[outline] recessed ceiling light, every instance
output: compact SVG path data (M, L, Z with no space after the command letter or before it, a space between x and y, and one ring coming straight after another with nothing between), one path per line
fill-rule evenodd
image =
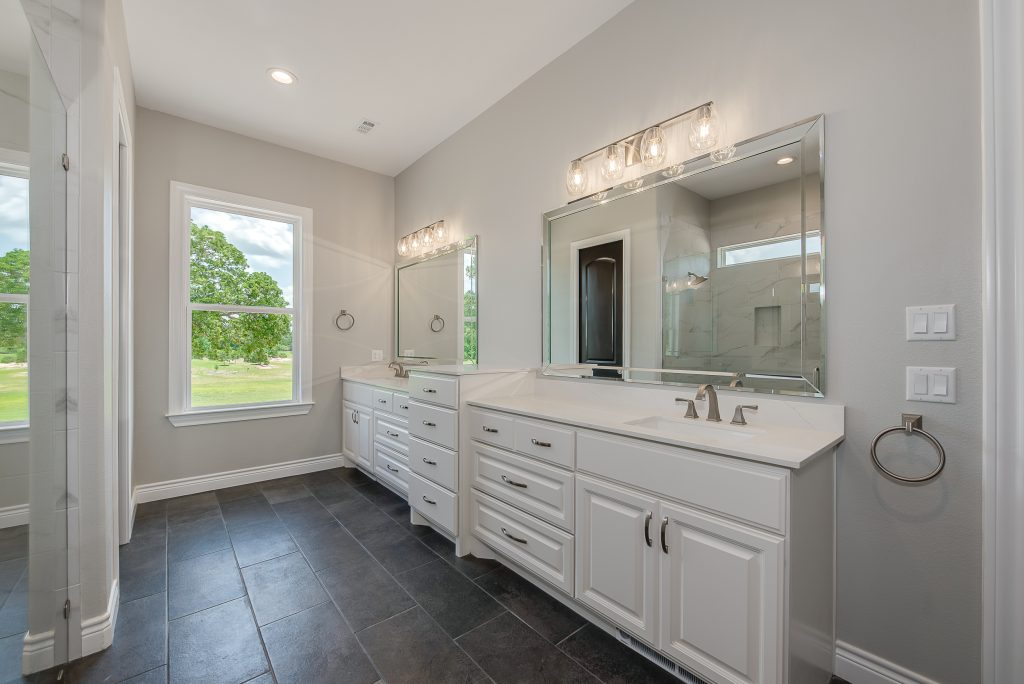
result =
M270 78L279 84L288 85L294 84L297 78L292 72L282 68L270 68L267 72Z
M791 156L784 156L780 158L775 162L779 165L787 165L795 161L795 158Z

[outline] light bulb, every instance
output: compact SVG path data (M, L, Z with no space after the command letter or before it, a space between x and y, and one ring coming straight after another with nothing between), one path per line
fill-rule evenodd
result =
M408 246L411 254L416 254L420 250L421 246L421 237L418 230L409 236L407 236L409 241Z
M603 156L601 168L602 176L606 179L612 181L618 180L623 176L625 168L625 146L621 142L607 146Z
M705 105L699 108L691 123L691 130L689 136L689 141L693 150L700 152L714 148L718 142L719 128L717 116L713 108L709 105Z
M283 68L270 68L267 72L269 77L276 82L283 85L293 85L297 79L293 73Z
M665 159L667 152L667 147L664 134L660 126L654 126L647 129L643 136L641 143L641 158L645 166L652 168L661 164Z
M403 237L398 241L397 250L399 255L404 257L409 255L409 242L408 237Z
M588 179L586 169L581 159L576 159L570 163L566 176L566 187L570 194L575 195L582 194L586 189Z

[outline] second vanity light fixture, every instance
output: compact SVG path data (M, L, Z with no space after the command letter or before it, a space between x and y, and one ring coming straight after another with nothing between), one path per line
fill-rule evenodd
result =
M599 163L600 178L604 181L603 189L594 194L595 199L603 199L608 190L622 179L628 167L640 162L651 171L663 166L668 158L672 128L688 119L691 125L686 138L692 151L701 154L708 154L714 162L726 161L735 154L735 146L723 143L723 126L713 102L709 101L675 116L573 160L569 165L566 175L566 188L574 198L587 193L590 182L589 163L595 161ZM682 163L672 163L661 171L667 177L678 175L684 170ZM635 189L642 184L642 179L633 179L623 184L628 189Z
M429 253L445 246L450 242L450 235L444 220L440 220L405 236L397 241L397 252L399 256L413 258Z

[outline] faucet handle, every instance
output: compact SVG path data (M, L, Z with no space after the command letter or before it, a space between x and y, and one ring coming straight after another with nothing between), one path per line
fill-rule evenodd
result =
M674 402L687 402L687 407L686 412L684 417L686 418L695 419L700 418L698 414L695 407L695 403L693 399L683 398L676 398Z
M755 405L741 405L736 407L731 423L735 425L746 425L747 423L744 414L744 409L748 410L757 411L759 406Z

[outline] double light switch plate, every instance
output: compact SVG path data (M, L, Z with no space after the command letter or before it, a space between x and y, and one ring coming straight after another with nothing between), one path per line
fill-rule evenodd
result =
M942 403L956 403L956 368L928 367L919 367L907 366L906 371L906 399L912 401L918 401Z
M933 340L947 341L956 339L955 318L955 304L947 305L921 306L911 306L906 308L906 340L911 341L920 341Z

